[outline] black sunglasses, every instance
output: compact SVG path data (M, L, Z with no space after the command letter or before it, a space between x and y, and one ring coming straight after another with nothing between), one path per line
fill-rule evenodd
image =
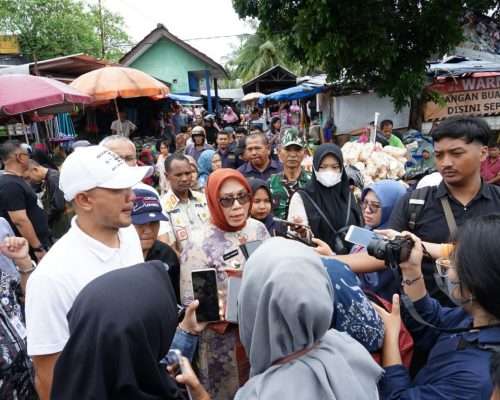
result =
M229 208L233 206L234 202L237 200L240 205L244 205L248 203L250 201L251 197L250 193L246 192L233 196L223 197L219 199L220 204L225 208Z

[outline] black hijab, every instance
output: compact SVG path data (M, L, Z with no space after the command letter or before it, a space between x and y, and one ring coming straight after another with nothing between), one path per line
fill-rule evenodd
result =
M350 225L361 225L361 213L354 197L350 190L349 180L343 164L343 157L341 149L336 144L322 144L317 149L313 158L313 166L315 171L318 171L322 160L328 155L333 155L338 161L342 169L342 174L341 181L335 186L328 188L323 186L317 179L314 171L311 178L304 190L320 208L328 219L331 225L337 230ZM306 196L301 196L304 202L310 225L313 232L314 236L326 241L334 249L333 235L332 231L324 220L315 210L310 203ZM346 225L349 199L351 195L351 202L349 219Z
M254 196L257 190L263 188L267 193L272 205L272 196L269 187L265 181L257 178L248 179L248 181ZM271 212L268 215L264 220L260 220L266 227L271 234L273 233L274 227L273 213L271 208Z
M162 400L179 398L176 382L166 374L165 368L159 365L159 361L167 354L177 326L177 313L175 296L167 270L161 262L154 261L109 272L89 283L78 295L68 315L70 338L56 364L51 399L56 400L67 400L75 398L82 400L96 399L103 400Z

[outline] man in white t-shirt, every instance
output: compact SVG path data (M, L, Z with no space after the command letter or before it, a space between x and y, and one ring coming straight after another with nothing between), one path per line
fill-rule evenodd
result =
M137 129L136 125L134 124L130 121L126 119L126 113L124 112L119 112L119 119L116 120L112 122L111 126L111 130L113 134L116 134L121 135L127 137Z
M128 165L133 167L137 166L136 148L134 143L129 139L123 136L117 135L112 135L105 138L98 144L112 151L124 160ZM160 221L160 228L158 236L158 240L168 244L169 223L165 221ZM159 198L160 196L157 190L153 187L142 182L138 182L132 189L140 189L154 192Z
M150 171L150 167L130 167L116 154L101 146L92 146L78 149L67 158L61 168L59 185L64 194L66 201L71 202L76 214L70 229L50 250L30 277L26 292L26 312L28 353L33 359L36 374L35 383L41 400L49 400L54 366L69 337L67 315L76 297L84 286L94 279L109 271L143 262L143 257L140 242L135 229L131 224L131 212L133 208L134 195L131 187L144 178Z

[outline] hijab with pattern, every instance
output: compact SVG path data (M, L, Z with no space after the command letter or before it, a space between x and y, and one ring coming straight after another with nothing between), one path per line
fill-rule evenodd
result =
M333 288L319 256L311 248L300 243L282 238L271 238L264 242L251 256L245 266L238 302L239 329L241 341L249 357L251 368L251 378L237 393L236 400L299 399L331 399L372 400L378 398L377 383L382 371L363 346L346 334L329 329L333 311ZM292 356L305 349L310 349L296 358L280 364L283 358Z
M70 337L56 364L51 400L66 400L76 398L83 400L97 399L102 400L118 399L123 400L163 400L180 398L176 383L158 363L167 354L177 326L176 299L165 264L154 261L109 272L90 282L78 295L68 315Z
M247 192L251 194L252 192L247 180L245 178L239 171L227 168L222 168L215 171L209 176L205 192L207 200L207 204L210 212L212 223L224 232L235 232L243 229L246 224L246 219L241 226L235 227L228 224L224 215L220 201L220 190L222 186L227 180L232 179L236 180L244 187Z

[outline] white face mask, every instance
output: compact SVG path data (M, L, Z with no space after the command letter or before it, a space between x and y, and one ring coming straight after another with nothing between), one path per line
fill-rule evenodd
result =
M332 170L326 170L324 171L315 171L315 174L318 181L324 186L328 188L332 187L338 184L341 180L342 176L342 172L336 172Z
M442 290L450 299L454 304L458 306L462 306L471 303L474 299L472 296L468 299L464 299L461 297L457 297L456 294L457 291L460 292L460 283L455 281L451 281L449 277L444 277L443 279L445 286Z

